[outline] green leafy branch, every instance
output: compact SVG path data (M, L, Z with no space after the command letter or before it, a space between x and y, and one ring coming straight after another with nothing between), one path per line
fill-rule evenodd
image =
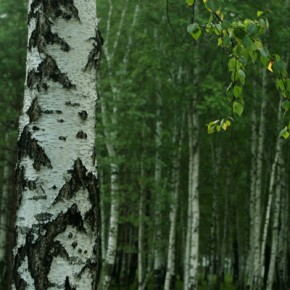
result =
M263 44L261 38L267 31L269 27L269 22L265 16L272 11L257 11L257 19L246 19L242 21L230 21L225 19L221 9L221 0L203 0L206 9L210 15L205 28L206 33L217 37L217 45L221 47L229 52L228 69L231 75L231 81L226 91L227 98L231 102L233 113L240 117L244 110L244 89L246 77L246 70L249 63L254 64L258 61L269 71L275 75L276 81L276 88L282 94L285 99L282 104L285 114L290 108L290 81L287 73L286 66L278 54L271 54ZM202 36L202 29L198 23L193 23L187 26L187 30L194 39L197 40ZM215 131L220 132L225 119L210 122L208 125L208 133L212 133ZM279 136L287 139L290 135L290 123L281 131ZM191 6L194 5L194 0L186 0L187 5Z

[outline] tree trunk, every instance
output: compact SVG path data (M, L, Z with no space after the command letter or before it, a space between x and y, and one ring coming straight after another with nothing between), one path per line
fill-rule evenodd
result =
M167 260L167 269L165 279L164 290L168 290L175 289L175 265L176 243L176 228L177 218L178 200L179 182L180 184L179 177L180 164L182 141L183 143L183 131L181 127L181 134L180 134L176 152L173 157L173 166L171 174L172 186L171 204L170 211L170 221L169 240ZM177 134L177 127L174 133L173 144L176 144Z
M275 197L275 201L273 218L272 237L271 254L270 259L270 263L268 273L266 286L266 290L272 290L275 274L275 270L277 258L278 245L279 229L279 220L281 204L280 205L281 197L281 192L282 188L281 184L283 178L277 178L276 192ZM285 169L281 166L282 160L280 156L278 163L279 161L279 165L277 177L283 177L283 169Z
M261 237L261 220L262 216L261 205L262 181L263 152L264 152L265 127L265 119L266 97L266 92L265 94L266 86L266 72L267 71L263 70L262 89L262 99L260 119L260 123L258 137L257 160L257 166L256 164L257 172L256 176L255 199L255 205L254 228L254 242L253 263L251 271L253 272L253 277L251 289L260 289L261 282L260 277L260 265L261 243L260 245Z
M261 247L260 259L261 259L260 263L261 267L261 276L260 280L263 282L265 279L265 252L267 240L269 224L270 222L270 215L272 208L272 202L275 189L275 181L277 181L277 171L282 158L281 153L282 140L281 138L277 138L276 142L274 159L272 164L269 189L268 203L267 205L265 219L263 233ZM278 118L277 123L280 124L281 123L282 115L282 99L281 97L279 104L278 114ZM276 191L277 195L281 193ZM277 197L277 201L281 199ZM277 182L280 183L280 181ZM277 126L280 127L279 125Z
M96 26L96 1L80 2L76 1L54 2L31 0L29 4L29 27L26 83L23 112L19 124L17 178L18 207L16 224L17 240L14 252L14 289L30 289L43 290L51 288L57 289L95 289L98 277L99 261L99 209L98 184L95 172L95 136L96 68L98 64L100 47L102 41Z

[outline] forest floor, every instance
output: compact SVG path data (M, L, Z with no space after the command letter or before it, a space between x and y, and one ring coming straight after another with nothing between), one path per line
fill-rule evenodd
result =
M235 290L237 289L233 283L232 284L232 279L230 276L226 276L228 277L225 277L225 283L221 284L220 289L221 290ZM116 286L116 285L111 287L112 290L137 290L137 283L133 283L135 284L131 284L129 288L126 286ZM208 288L208 281L206 281L201 278L200 280L199 278L199 284L198 289L201 290L207 290ZM176 281L176 290L183 290L183 282L181 281ZM213 277L212 281L212 285L211 289L215 289L215 283L216 277ZM149 281L147 290L152 290L154 289L152 284Z

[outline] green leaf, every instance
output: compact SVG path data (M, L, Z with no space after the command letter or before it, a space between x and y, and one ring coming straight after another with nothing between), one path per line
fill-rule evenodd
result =
M236 66L236 61L235 57L233 57L229 59L228 64L228 68L230 72L234 71Z
M242 41L245 48L249 49L252 48L253 42L251 38L247 35L243 38L243 39Z
M233 111L239 116L241 116L244 110L244 106L242 102L237 100L238 101L234 101L233 104Z
M266 57L264 58L269 58L269 52L267 48L263 47L260 51L261 56Z
M221 4L220 0L208 0L206 3L207 6L210 11L215 12L219 10L220 10L221 6Z
M276 82L276 87L279 91L279 88L283 93L286 89L285 84L283 80L284 79L277 79Z
M193 23L193 24L188 25L187 30L195 40L198 40L201 35L201 30L198 24L197 23Z
M278 60L280 61L276 61L274 62L272 68L273 66L273 71L278 74L283 74L286 70L285 65L282 61Z
M265 13L262 11L257 11L257 16L259 17Z
M259 28L259 27L252 22L249 22L246 26L246 32L252 36L253 36L258 32Z
M284 102L283 100L282 106L284 110L288 111L290 108L290 101L286 100Z
M242 91L242 87L238 86L234 86L233 93L234 91L234 96L237 97L239 97L241 95Z
M279 134L280 139L282 137L286 140L289 136L290 135L288 131L288 127L287 126L281 130Z
M193 5L195 0L186 0L186 3L190 6L192 6Z
M224 47L229 47L231 45L231 41L229 36L227 35L223 37L223 43Z

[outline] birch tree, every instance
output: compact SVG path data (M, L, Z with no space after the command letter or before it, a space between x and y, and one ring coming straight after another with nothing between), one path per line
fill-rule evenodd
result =
M18 204L16 226L17 237L14 252L13 289L95 289L97 281L99 265L99 218L98 181L95 169L95 133L96 73L102 41L96 25L96 1L81 2L72 0L62 1L52 1L30 0L28 17L29 25L26 79L23 109L19 124L17 175L17 184Z

